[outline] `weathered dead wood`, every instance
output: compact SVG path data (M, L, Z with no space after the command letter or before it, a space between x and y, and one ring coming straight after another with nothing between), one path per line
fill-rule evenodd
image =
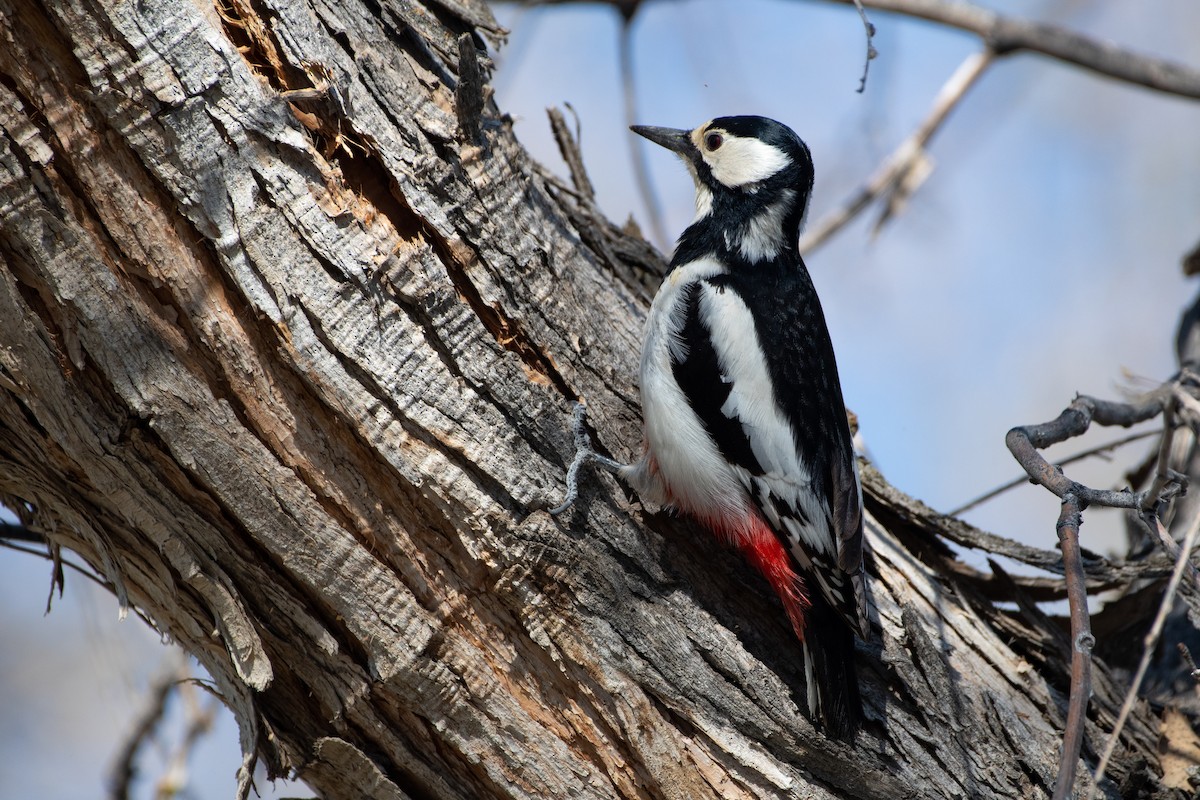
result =
M586 397L600 443L627 458L639 442L635 371L647 276L662 266L597 214L591 203L532 164L486 92L458 90L458 68L472 59L462 33L501 36L482 2L155 4L0 2L0 494L27 502L29 522L55 545L77 551L129 602L203 662L241 723L243 746L279 773L292 768L326 797L1045 797L1056 768L1067 682L1053 621L1002 613L964 577L928 559L871 518L877 639L860 653L869 724L854 748L822 739L799 711L798 648L769 592L738 559L693 527L639 506L607 477L595 476L566 520L545 514L571 457L570 402ZM1136 710L1101 791L1114 798L1133 780L1161 798L1152 714ZM1097 699L1100 726L1088 723L1083 758L1093 760L1111 709ZM312 92L315 74L329 74L340 101ZM1036 647L1011 636L1018 625L1043 637ZM483 104L460 116L456 96Z

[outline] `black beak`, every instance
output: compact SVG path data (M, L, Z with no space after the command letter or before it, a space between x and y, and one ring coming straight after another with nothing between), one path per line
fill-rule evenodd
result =
M667 149L680 154L686 154L692 147L691 132L687 130L682 130L660 127L635 125L630 127L631 131Z

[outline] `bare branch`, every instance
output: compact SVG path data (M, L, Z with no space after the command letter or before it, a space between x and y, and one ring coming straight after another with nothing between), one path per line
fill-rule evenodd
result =
M873 515L886 521L900 534L908 525L921 532L920 536L927 542L929 531L954 544L1005 557L1054 574L1064 574L1064 567L1061 554L1053 550L1038 548L979 529L951 515L942 514L890 486L874 466L866 462L862 467L864 501ZM1090 588L1097 591L1126 585L1133 581L1161 577L1169 573L1170 563L1159 556L1139 562L1114 562L1090 551L1083 556L1083 566ZM1027 584L1041 595L1051 589L1046 584L1035 582ZM954 570L961 575L970 575L966 566L954 561ZM1014 582L1023 583L1028 579L1014 576Z
M1158 430L1147 430L1125 436L1103 444L1083 450L1063 459L1056 461L1057 466L1061 467L1084 460L1093 456L1100 455L1123 446L1158 434ZM1028 475L1021 475L977 497L958 507L947 512L949 516L958 516L1000 495L1029 481Z
M863 6L862 0L853 0L864 27L866 39L866 56L864 60L864 67L858 90L860 94L864 92L871 61L878 56L878 52L874 46L873 40L876 30L874 25L870 21Z
M649 169L645 154L645 149L640 141L632 141L633 166L636 184L645 204L650 232L656 246L669 249L671 241L666 233L661 207L649 176ZM624 17L619 39L619 60L623 91L623 105L626 128L637 123L636 82L633 58L633 43L631 22L632 12Z
M1081 522L1081 506L1076 497L1069 492L1063 499L1056 529L1063 557L1070 611L1072 641L1071 684L1066 727L1058 774L1053 795L1054 800L1065 800L1071 796L1083 740L1088 700L1091 694L1091 651L1096 641L1091 633L1084 574L1079 542L1079 529Z
M0 540L7 542L15 542L46 543L46 537L41 533L33 529L28 526L17 523L0 522Z
M990 9L957 0L825 0L845 5L857 5L926 20L973 33L1000 56L1022 51L1037 53L1114 79L1189 98L1200 99L1200 69L1143 54L1051 24L999 14ZM625 19L630 19L644 3L640 0L605 0L620 11ZM518 5L529 6L567 4L583 0L521 0Z
M156 796L166 798L178 796L186 792L189 781L189 771L188 766L202 737L211 731L221 700L216 696L207 697L207 702L202 705L197 697L196 686L193 682L181 681L179 687L187 719L183 735L167 760L167 765L156 786Z
M595 192L585 167L577 136L572 135L561 111L556 108L548 108L547 113L550 121L552 133L570 173L572 183L581 197L591 202L595 202Z
M102 577L89 568L77 564L70 560L62 558L49 551L14 543L16 540L5 537L0 537L0 547L12 550L54 562L57 575L52 585L51 596L54 592L54 587L59 587L59 593L61 598L63 581L61 575L63 567L69 568L90 580L98 586L108 590L112 590L112 585Z
M884 161L868 181L838 208L827 214L802 235L799 245L801 252L808 253L823 243L843 227L877 198L894 189L911 170L922 161L925 145L939 129L948 116L993 61L994 53L987 49L968 57L957 69L938 93L929 113L913 133L900 144Z
M1069 492L1076 495L1083 507L1094 504L1108 507L1138 509L1142 507L1148 493L1093 489L1068 479L1062 470L1046 461L1038 450L1084 433L1093 421L1100 425L1128 427L1158 415L1170 399L1175 385L1173 381L1163 385L1134 403L1120 403L1079 396L1053 421L1036 425L1015 427L1006 435L1006 445L1034 483L1042 485L1062 499Z
M1001 15L989 9L963 2L940 0L863 0L868 7L928 20L974 33L1000 56L1022 51L1034 52L1119 80L1171 94L1200 99L1200 70L1187 66L1149 56L1050 24ZM848 5L855 0L832 0Z
M1146 493L1146 499L1142 511L1154 511L1157 515L1161 515L1160 500L1169 483L1179 483L1181 477L1170 470L1169 464L1175 430L1174 404L1169 402L1163 406L1163 435L1158 450L1155 475L1150 488ZM1181 398L1191 399L1176 385L1172 394L1172 400L1179 403Z
M136 760L143 744L151 738L165 713L168 700L173 690L179 685L181 669L178 657L172 657L169 665L154 681L147 694L146 707L139 716L129 736L124 740L111 772L109 796L112 800L127 800L131 795L131 788L137 772Z
M1186 373L1131 403L1114 403L1079 395L1054 421L1011 429L1005 443L1032 480L1062 498L1063 503L1057 530L1064 558L1074 645L1072 659L1070 700L1060 768L1054 794L1055 800L1071 796L1083 735L1083 726L1090 689L1090 650L1095 641L1090 632L1086 594L1078 540L1081 510L1092 504L1131 509L1161 528L1160 516L1166 503L1182 490L1187 478L1167 469L1167 456L1173 439L1175 406L1185 407L1181 382L1190 378ZM1068 478L1061 469L1046 462L1038 450L1085 432L1092 423L1128 426L1162 413L1165 420L1155 481L1147 492L1093 490ZM1134 703L1171 602L1185 568L1200 525L1199 513L1186 536L1153 627L1146 636L1143 656L1095 775L1096 786L1102 780L1106 766Z

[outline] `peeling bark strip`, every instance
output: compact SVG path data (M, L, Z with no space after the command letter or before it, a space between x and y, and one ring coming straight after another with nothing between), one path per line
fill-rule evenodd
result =
M797 647L771 594L734 555L668 516L636 511L604 477L591 480L569 521L536 511L558 493L571 450L569 402L582 396L609 449L626 458L639 439L634 376L648 276L661 267L567 187L530 162L484 88L478 135L463 136L456 98L464 35L502 36L484 3L471 0L366 3L235 0L221 5L0 1L0 494L30 504L30 520L54 545L77 550L117 591L205 665L241 723L244 794L255 751L276 775L293 768L327 798L1043 797L1053 779L1066 686L1051 620L999 611L970 578L870 520L879 630L859 659L870 723L854 749L819 738L797 708L803 691ZM1152 716L1135 712L1102 792L1113 798L1134 778L1160 798ZM1083 759L1094 759L1097 728L1089 721ZM1112 684L1097 662L1095 685ZM892 497L892 516L912 502Z

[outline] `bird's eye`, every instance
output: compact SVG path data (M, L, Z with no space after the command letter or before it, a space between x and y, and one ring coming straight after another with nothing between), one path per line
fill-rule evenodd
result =
M715 151L723 144L723 138L719 133L711 132L706 135L704 141L706 149L710 151Z

